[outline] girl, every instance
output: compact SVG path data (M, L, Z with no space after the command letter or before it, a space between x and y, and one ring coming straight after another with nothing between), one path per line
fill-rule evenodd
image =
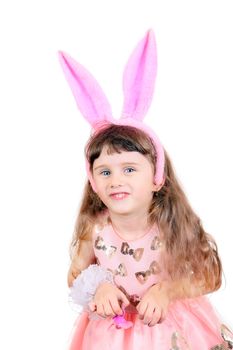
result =
M86 146L85 152L88 178L71 246L71 264L68 275L68 284L72 289L78 279L91 264L95 263L104 268L112 278L104 277L98 281L93 294L93 298L89 305L89 312L83 312L78 320L69 350L117 349L138 350L147 347L153 350L212 350L233 348L233 336L227 327L222 325L204 294L217 290L221 285L222 268L216 245L212 237L205 232L199 219L192 209L175 175L170 159L155 133L142 122L151 100L156 72L156 50L153 32L149 31L133 52L128 62L124 75L124 90L125 100L121 120L113 120L107 100L95 79L85 69L66 54L60 53L61 63L80 109L94 130ZM114 318L123 314L128 327L115 327ZM94 318L90 314L100 316Z

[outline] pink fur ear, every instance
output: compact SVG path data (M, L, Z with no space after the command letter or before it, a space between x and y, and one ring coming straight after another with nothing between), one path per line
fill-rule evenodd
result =
M88 122L95 128L101 123L107 121L112 121L112 114L110 105L108 101L101 88L94 77L80 64L68 55L60 51L59 53L59 57L64 73L72 91L80 111Z
M127 117L139 120L143 119L151 103L153 94L157 68L157 58L155 37L153 31L149 30L144 38L139 43L131 55L125 68L123 79L124 105L123 104L122 118Z

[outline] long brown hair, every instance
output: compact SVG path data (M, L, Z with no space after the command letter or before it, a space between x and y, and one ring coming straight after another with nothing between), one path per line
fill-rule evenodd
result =
M148 219L151 224L156 222L159 228L165 248L162 261L167 274L173 280L188 279L199 283L200 289L204 292L216 291L221 285L222 267L215 241L209 234L204 231L200 218L195 213L191 207L175 175L172 164L165 150L165 167L164 171L165 183L159 191L153 194L153 198L148 215ZM156 151L150 137L142 131L133 127L108 124L99 131L91 136L86 146L85 151L86 157L90 164L91 171L95 160L99 157L104 146L107 146L108 152L111 153L125 151L136 151L147 157L153 166L155 172ZM90 239L92 230L95 223L101 218L100 214L105 212L107 208L92 189L89 180L85 187L80 209L75 226L73 238L71 245L71 251L76 248L80 240Z

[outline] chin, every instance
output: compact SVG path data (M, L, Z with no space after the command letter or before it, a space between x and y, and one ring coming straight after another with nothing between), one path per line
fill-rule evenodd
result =
M125 216L132 214L133 211L128 210L130 209L126 209L124 210L125 209L120 209L118 210L114 208L114 209L109 208L109 212L115 214Z

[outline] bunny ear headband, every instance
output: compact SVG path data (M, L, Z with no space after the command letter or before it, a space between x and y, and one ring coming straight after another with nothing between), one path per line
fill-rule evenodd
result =
M126 65L123 77L124 102L121 119L113 119L110 105L104 93L96 80L85 68L64 52L59 51L59 57L64 73L72 91L80 111L96 132L103 123L132 126L144 131L152 139L157 153L156 170L154 181L157 185L163 185L164 181L164 150L156 134L147 126L142 121L151 103L153 94L157 68L156 42L153 31L149 30L133 51ZM96 191L94 182L88 161L86 161L87 173L91 184L94 191Z

